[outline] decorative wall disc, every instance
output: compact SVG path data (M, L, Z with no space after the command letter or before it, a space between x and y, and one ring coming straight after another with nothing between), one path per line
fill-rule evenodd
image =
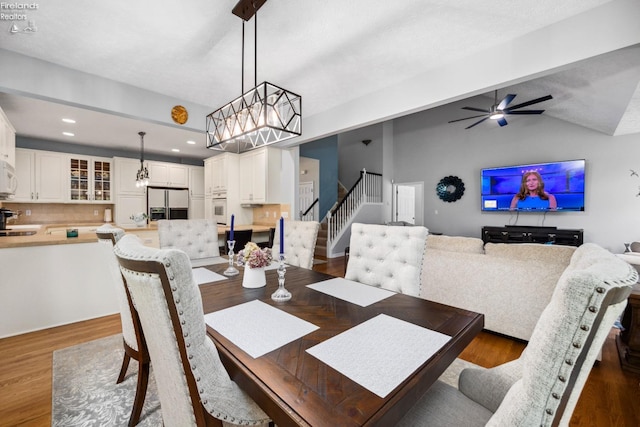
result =
M188 119L188 113L185 107L184 107L180 105L177 105L172 108L171 112L171 116L174 122L175 122L182 125L186 123Z
M436 187L436 191L440 199L446 202L454 202L458 200L463 196L465 188L464 184L461 179L456 176L447 176L440 180Z

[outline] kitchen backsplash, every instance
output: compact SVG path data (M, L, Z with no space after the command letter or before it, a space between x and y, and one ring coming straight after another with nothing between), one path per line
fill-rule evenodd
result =
M104 222L104 215L105 209L114 209L114 204L74 204L20 203L14 203L3 201L1 206L9 209L14 212L20 212L17 220L9 219L7 226L13 224L17 225L26 224L95 224ZM26 215L29 209L31 215Z
M286 216L291 220L290 208L290 204L269 204L253 208L253 224L274 227L276 223L282 215L282 214L286 212Z

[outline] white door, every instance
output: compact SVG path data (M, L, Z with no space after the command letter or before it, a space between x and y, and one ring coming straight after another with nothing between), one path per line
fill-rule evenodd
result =
M396 221L404 221L415 225L415 199L416 195L414 186L402 185L400 184L396 186Z
M314 185L313 181L310 182L300 182L298 189L299 192L298 199L299 197L298 204L302 213L306 211L311 205L315 199L314 192ZM306 220L315 220L315 208L303 219Z

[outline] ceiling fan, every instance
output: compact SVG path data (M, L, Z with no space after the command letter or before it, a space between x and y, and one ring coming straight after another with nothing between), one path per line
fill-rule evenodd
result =
M548 100L552 99L552 95L549 95L509 107L508 106L516 96L515 94L507 94L498 104L497 95L497 90L495 90L494 103L489 109L484 109L473 107L463 107L461 109L473 111L482 112L483 114L450 121L447 123L452 123L464 120L481 117L481 119L467 127L465 129L471 128L489 119L497 120L498 124L502 127L508 124L505 118L506 115L524 115L541 114L546 110L518 110L521 108Z

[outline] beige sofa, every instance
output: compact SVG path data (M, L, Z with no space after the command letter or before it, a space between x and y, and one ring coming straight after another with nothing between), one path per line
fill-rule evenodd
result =
M559 278L569 264L576 247L558 245L484 243L479 238L430 235L427 239L427 248L423 259L420 296L427 299L485 314L485 329L528 341L542 312L549 302Z

